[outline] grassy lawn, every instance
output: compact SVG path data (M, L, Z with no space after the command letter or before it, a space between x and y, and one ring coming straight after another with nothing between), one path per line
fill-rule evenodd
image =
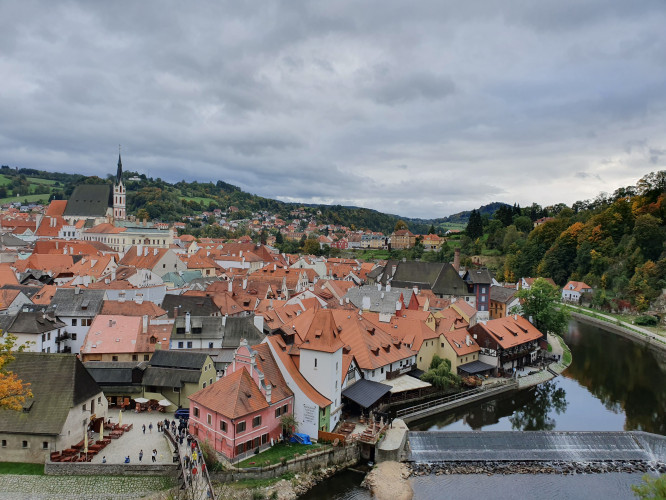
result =
M272 465L280 463L282 456L287 460L292 459L296 454L305 455L308 450L313 450L321 448L320 444L305 445L294 443L278 443L272 447L237 464L237 467L242 468L266 466Z
M631 328L632 322L636 317L635 315L627 314L620 314L604 312L593 309L577 306L579 308L567 308L569 311L583 314L606 322L613 323L608 319L602 316L608 316L613 318L617 321L628 323L629 326L622 325L622 326L638 333L644 334L634 328ZM666 337L666 330L662 327L656 326L648 326L635 325L636 328L645 329L661 337Z
M30 475L44 475L44 464L25 463L9 462L0 462L0 474L7 474Z
M371 260L378 259L385 260L389 258L389 250L376 249L374 250L369 250L355 251L354 258L365 260Z
M54 185L56 182L55 180L38 178L36 177L27 177L27 180L34 184Z
M572 360L572 356L570 348L567 346L563 338L558 336L558 339L563 350L562 364L568 366L571 364Z
M20 196L14 196L0 199L0 204L3 204L17 202L22 202L22 203L26 200L29 202L40 202L47 203L50 197L50 194L40 194L36 195L32 195Z
M217 201L211 198L199 197L192 197L180 196L179 198L182 200L189 201L193 201L207 205L211 202L215 202Z
M4 175L2 174L0 174L0 186L9 185L11 184L12 180Z
M259 479L244 479L224 484L227 486L232 487L235 489L248 489L263 488L269 486L278 482L282 480L290 480L294 478L295 474L293 473L287 473L275 478Z

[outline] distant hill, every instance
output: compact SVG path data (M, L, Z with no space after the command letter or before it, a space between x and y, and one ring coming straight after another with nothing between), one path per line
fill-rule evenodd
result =
M471 209L470 211L463 211L444 218L439 218L434 220L435 227L439 224L446 223L467 224L471 213ZM484 205L477 209L482 216L485 215L491 216L502 206L510 206L509 204L501 202L494 202Z

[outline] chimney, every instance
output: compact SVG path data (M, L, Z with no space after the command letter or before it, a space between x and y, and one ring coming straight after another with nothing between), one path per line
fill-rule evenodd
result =
M147 220L148 219L144 218L142 223L144 228L145 227L147 226Z
M226 312L222 319L222 325L225 326L226 326L226 321L228 317L228 313L227 315Z
M136 248L137 248L137 256L141 256L142 252L143 254L143 249L142 245L138 244Z
M144 247L144 256L147 256L149 252L149 248L148 247Z
M134 298L135 303L141 305L143 302L143 294L136 294Z
M246 290L247 288L247 278L244 278L243 281L243 290Z
M455 248L454 255L454 259L453 266L456 271L459 271L460 265L460 248Z
M233 293L233 280L231 279L229 279L227 289L228 293Z
M387 283L386 287L386 291L389 292L391 291L391 287L390 283Z
M191 316L190 312L187 312L185 316L185 333L190 333L191 325Z
M108 326L111 327L113 326L113 320L111 319L109 319L108 324L109 322Z
M179 313L178 309L179 309L176 305L174 308L173 314L174 318L177 318L178 316L178 311Z
M277 264L274 264L273 269L275 272L277 269Z
M272 388L271 384L268 384L266 387L265 396L266 400L270 405L271 401L271 398Z
M75 292L74 290L75 295L78 295L80 293L80 289L77 285L77 287L75 287Z
M142 331L144 334L148 333L148 315L143 315L142 320Z
M155 247L153 252L156 257L158 254L158 249L156 248Z
M111 272L111 281L115 281L116 279L116 271L114 268Z

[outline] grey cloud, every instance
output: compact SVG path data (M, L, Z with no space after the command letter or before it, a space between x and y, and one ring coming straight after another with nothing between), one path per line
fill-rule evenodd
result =
M181 2L26 2L0 2L0 69L4 85L0 97L0 156L1 164L102 175L112 173L117 143L122 143L127 168L172 181L189 178L201 181L222 179L259 195L309 202L321 200L373 208L407 216L438 217L493 201L547 204L593 198L601 191L628 184L664 163L666 92L663 76L666 49L666 5L657 0L638 3L614 0L524 2L520 0L466 3L429 0L413 4L391 0L320 2L267 1L261 8L240 2L185 4Z

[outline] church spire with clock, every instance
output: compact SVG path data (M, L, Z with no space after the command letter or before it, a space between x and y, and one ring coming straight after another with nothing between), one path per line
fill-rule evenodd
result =
M126 193L124 184L122 178L122 165L120 151L119 153L116 177L113 190L113 214L114 220L126 220Z

